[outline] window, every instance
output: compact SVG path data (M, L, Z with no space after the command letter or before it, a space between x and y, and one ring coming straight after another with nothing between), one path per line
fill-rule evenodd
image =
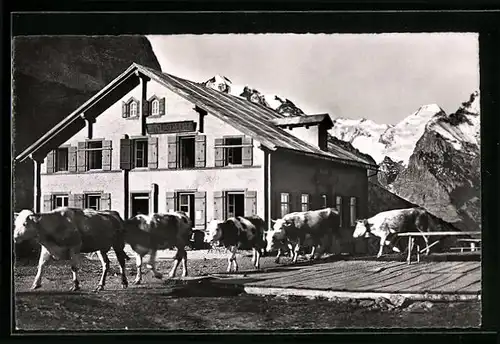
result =
M289 193L281 193L280 196L281 214L281 218L290 212L290 197Z
M194 193L178 193L177 198L177 210L185 212L191 219L194 219L194 211L195 206L194 204L195 200Z
M181 168L195 168L195 137L180 137L179 143L180 147L179 146L180 159L179 163Z
M227 201L226 214L226 218L240 216L244 216L244 194L240 193L228 192L226 197Z
M243 142L241 137L237 138L224 138L224 145L230 147L225 147L225 165L242 165L242 146Z
M325 194L321 194L321 202L322 208L327 208L328 206L328 202L327 195Z
M356 197L351 197L350 200L350 226L355 226L357 214L356 215L357 209L357 201Z
M304 212L309 210L309 194L302 194L301 197L301 211Z
M87 153L88 169L92 170L93 169L102 169L102 150L103 146L101 141L96 141L92 142L92 141L87 143Z
M148 167L148 140L144 140L140 139L142 140L134 140L134 167Z
M53 207L54 209L60 207L67 207L68 205L68 195L54 195L53 198Z
M342 208L342 196L336 196L336 208L339 214L340 222L340 226L341 228L343 223Z
M68 171L68 148L59 148L56 150L55 157L55 170L58 171Z
M153 99L151 113L153 115L159 115L159 100L155 99L154 101Z
M100 210L101 206L101 195L97 195L87 194L85 198L85 208L88 208L96 210Z
M137 102L133 101L130 103L130 107L129 116L131 117L138 116Z

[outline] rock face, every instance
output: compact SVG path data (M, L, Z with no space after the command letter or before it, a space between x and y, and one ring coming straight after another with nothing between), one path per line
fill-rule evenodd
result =
M426 126L424 133L417 143L409 161L408 167L400 173L392 185L394 192L406 199L422 206L437 216L463 230L480 230L481 226L480 213L480 151L479 124L479 96L476 91L468 102L464 102L456 112L448 116L442 114L433 118Z
M48 37L29 37L16 38L13 43L13 156L19 154L51 128L121 73L134 62L159 70L160 66L147 38L142 36L96 36ZM14 166L15 185L14 210L33 207L33 165L30 160Z

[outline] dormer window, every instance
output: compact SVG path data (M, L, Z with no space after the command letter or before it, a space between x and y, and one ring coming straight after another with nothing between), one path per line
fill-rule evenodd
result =
M159 104L160 106L159 100L155 99L156 100L153 100L152 104L152 108L151 113L154 117L154 115L159 115Z
M134 117L138 115L137 110L137 104L136 102L132 102L131 104L130 102L130 117Z

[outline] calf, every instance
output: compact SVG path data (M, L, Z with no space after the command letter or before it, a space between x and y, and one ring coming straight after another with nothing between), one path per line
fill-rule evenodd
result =
M365 237L372 235L376 236L380 238L380 246L377 258L381 256L385 245L390 246L396 252L401 252L398 248L392 245L389 237L397 233L418 231L422 233L429 232L429 224L430 220L429 215L423 208L415 207L416 208L399 209L381 212L367 219L357 220L353 236L354 238ZM426 255L429 255L429 243L428 239L424 234L423 238L426 245Z
M49 261L51 257L60 260L70 260L73 277L73 284L72 291L79 290L78 272L80 263L80 253L97 252L103 268L101 278L95 291L103 290L110 262L107 253L112 246L119 262L123 289L128 286L125 270L125 260L129 258L124 251L124 232L123 221L118 213L114 211L97 211L90 209L80 209L64 207L60 207L49 212L36 214L29 210L23 210L15 216L14 242L18 243L24 240L34 238L40 243L41 249L37 273L31 289L41 288L41 281L44 265Z
M292 262L295 263L298 257L298 252L301 246L308 244L312 246L311 259L319 258L331 244L335 229L339 228L340 220L337 210L333 208L327 208L311 211L290 213L286 215L281 219L277 220L272 231L267 232L267 251L284 248L288 246L292 252ZM318 246L320 247L319 256L315 257L316 250ZM276 259L279 260L280 250Z
M225 221L213 221L207 228L208 232L204 240L209 243L216 244L224 246L230 250L230 254L228 258L228 262L227 273L231 271L234 264L234 271L238 271L238 265L236 259L236 253L238 249L252 249L252 263L256 269L260 269L260 259L262 251L265 247L264 234L266 223L262 218L256 215L242 217L240 216L230 218Z
M183 262L183 277L187 276L187 254L185 247L189 242L192 232L192 226L191 221L185 213L181 212L172 212L164 214L155 213L150 215L139 214L125 221L125 242L129 244L136 254L136 260L137 274L133 284L140 284L142 280L142 261L144 256L149 253L150 257L149 265L155 277L160 279L164 276L156 270L155 263L157 251L176 247L177 251L175 257L175 261L168 277L174 277L180 262Z

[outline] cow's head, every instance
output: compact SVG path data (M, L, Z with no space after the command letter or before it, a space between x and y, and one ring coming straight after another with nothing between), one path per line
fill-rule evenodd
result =
M222 229L220 225L222 224L222 221L216 220L212 220L207 226L204 238L204 242L206 243L213 244L218 244L221 239L222 235Z
M13 237L14 243L19 243L25 240L29 240L37 236L36 219L35 214L30 210L23 210L19 212L15 218L14 225L14 230Z
M266 252L270 252L281 247L285 245L286 233L287 228L291 227L291 223L285 219L279 219L274 222L272 230L267 232L266 237L266 244L267 242Z
M363 236L368 238L369 234L368 232L370 228L370 225L366 219L361 219L363 220L357 220L356 223L355 228L353 233L353 237L355 238L359 238Z

